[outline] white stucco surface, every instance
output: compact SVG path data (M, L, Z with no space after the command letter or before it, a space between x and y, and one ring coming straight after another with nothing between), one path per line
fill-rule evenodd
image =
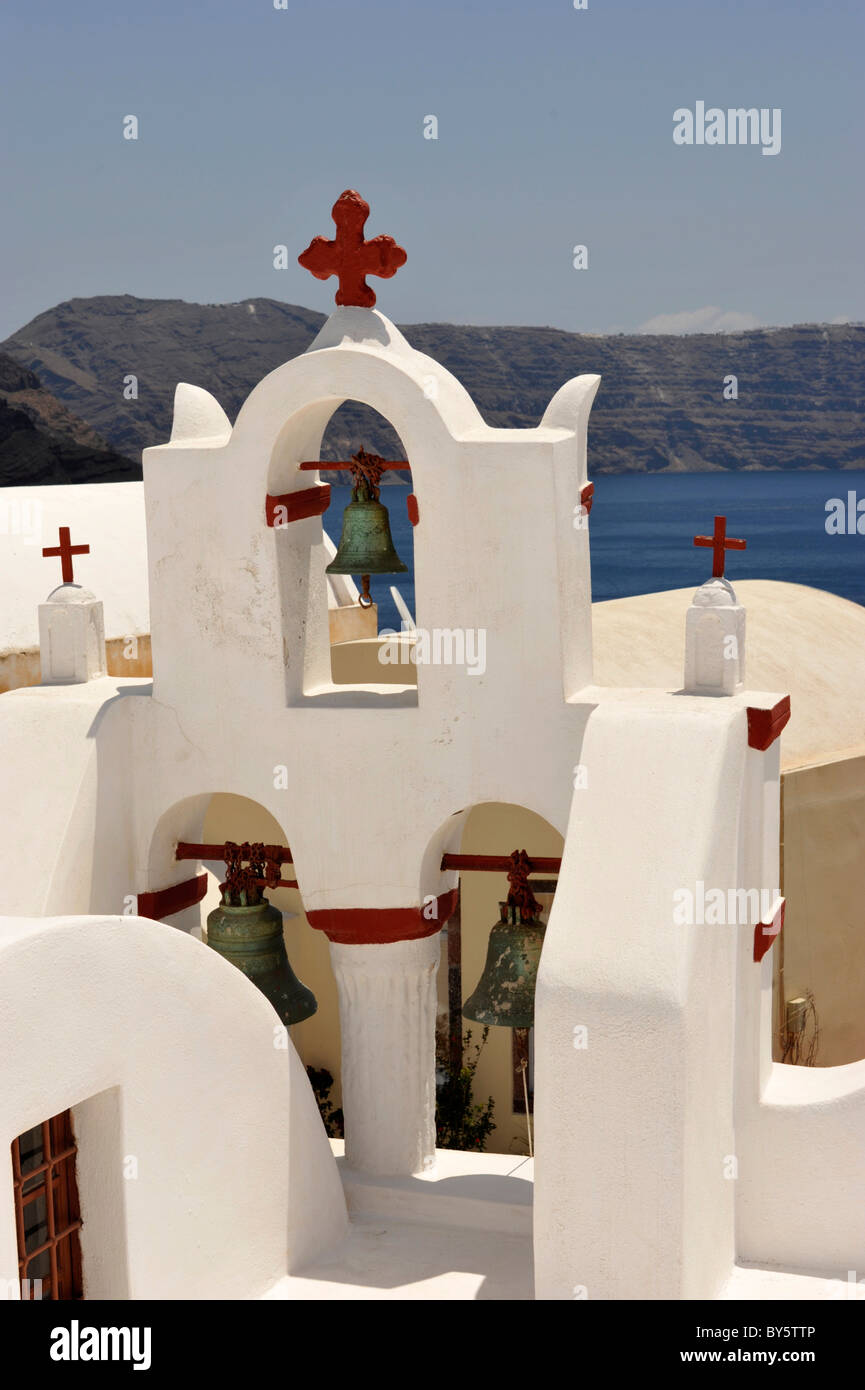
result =
M7 1138L70 1104L80 1121L94 1279L118 1267L91 1175L125 1205L133 1297L164 1280L164 1244L173 1226L199 1242L168 1278L169 1296L377 1297L516 1297L713 1298L723 1295L741 1262L839 1278L865 1263L865 1063L810 1072L771 1064L770 961L752 962L754 925L707 926L674 918L674 894L697 885L774 892L778 877L780 747L749 748L747 708L771 709L793 684L792 757L806 761L862 745L861 706L850 695L865 612L825 594L755 581L736 585L749 619L745 688L734 694L682 692L688 590L597 606L599 669L593 676L589 527L575 524L586 479L586 426L599 378L587 375L564 384L535 430L490 430L461 384L374 311L338 309L305 354L264 378L230 427L218 403L196 388L180 387L172 439L143 458L154 682L100 678L81 685L19 689L0 699L0 755L15 811L0 842L4 911L37 920L10 924L0 955L0 988L14 1065L0 1092L0 1118ZM441 855L457 848L468 808L488 800L527 807L565 835L564 860L543 954L536 1002L533 1278L523 1189L509 1176L500 1200L514 1211L515 1232L504 1230L490 1183L439 1173L432 1128L437 919L420 915L457 884ZM349 1199L358 1221L347 1233L337 1170L294 1051L275 1053L266 1029L276 1016L242 976L193 939L199 908L177 915L174 929L101 914L135 911L136 895L188 880L198 866L175 858L177 840L198 842L215 792L249 798L284 831L309 920L335 934L331 956L340 997ZM316 457L329 418L344 399L360 400L388 418L407 448L421 515L414 539L417 627L486 633L486 669L474 675L457 663L421 664L416 687L333 684L325 567L333 551L318 517L268 529L263 498L311 487L298 462ZM390 908L413 939L339 936L340 923L378 924ZM50 1023L71 984L73 1037L58 1068ZM116 1133L151 1185L117 1188ZM242 1170L242 1200L226 1234L223 1210ZM0 1244L5 1266L15 1253L7 1209ZM222 1150L209 1140L227 1114ZM246 1189L260 1157L261 1191Z
M87 1298L257 1298L297 1264L307 1262L344 1237L346 1220L342 1189L311 1089L293 1046L274 1046L280 1021L266 1000L244 976L207 947L170 927L135 917L0 919L0 1050L4 1062L0 1102L0 1152L6 1174L0 1212L0 1278L16 1280L17 1259L9 1145L24 1130L71 1107L79 1147L78 1180L82 1206L82 1251Z

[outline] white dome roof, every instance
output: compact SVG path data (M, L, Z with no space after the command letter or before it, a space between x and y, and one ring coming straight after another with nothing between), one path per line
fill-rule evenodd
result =
M776 581L744 580L737 582L738 600L746 610L745 689L791 695L791 718L781 737L782 769L829 761L865 751L865 607L819 589ZM694 592L689 588L600 602L593 605L595 680L598 685L681 689L684 669L685 619Z
M714 607L737 606L738 602L733 586L725 577L712 577L703 584L695 593L692 602L695 607Z
M76 583L71 582L62 584L50 592L45 602L55 604L80 604L97 601L94 595L91 591Z

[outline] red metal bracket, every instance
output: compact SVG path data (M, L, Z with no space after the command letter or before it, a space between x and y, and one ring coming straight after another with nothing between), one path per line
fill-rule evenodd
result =
M417 497L414 493L410 493L406 499L407 514L410 522L413 527L417 526L419 522L419 509Z
M266 523L268 527L280 527L291 522L323 514L330 506L331 489L329 484L318 484L310 488L276 496L267 494L265 503ZM284 509L276 520L276 508Z
M773 917L769 923L759 923L754 929L753 959L755 963L760 962L774 944L783 927L786 907L786 900L782 898L777 901Z
M580 495L580 503L586 515L590 514L592 507L594 498L595 484L591 482L585 485L581 490Z
M790 698L788 694L770 709L747 706L748 746L761 751L766 751L779 736L791 717Z
M203 900L207 890L207 874L202 874L165 889L139 894L137 898L138 915L159 921Z

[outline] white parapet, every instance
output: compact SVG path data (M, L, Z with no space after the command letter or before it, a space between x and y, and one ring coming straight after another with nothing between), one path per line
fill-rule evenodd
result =
M103 605L89 590L69 581L60 585L50 593L45 603L39 605L39 629L42 684L79 684L104 676L106 671Z
M338 987L342 1050L342 1084L346 1134L346 1160L352 1168L378 1175L413 1175L435 1167L435 1065L436 973L440 956L440 933L421 939L369 945L331 944L331 956Z

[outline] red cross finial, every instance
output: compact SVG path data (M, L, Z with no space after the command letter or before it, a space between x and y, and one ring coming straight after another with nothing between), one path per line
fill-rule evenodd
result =
M62 568L62 582L67 583L73 582L73 566L72 559L73 555L90 553L89 544L72 546L70 542L70 528L62 526L59 529L59 543L57 547L42 548L43 557L60 557Z
M747 543L744 539L726 538L726 516L714 516L714 531L712 537L699 535L694 537L694 545L702 547L713 547L713 577L723 577L725 565L725 551L733 549L738 550L746 550Z
M363 229L370 210L366 201L355 190L345 190L332 208L332 215L338 234L332 241L320 236L314 237L309 246L298 258L299 263L317 278L325 280L335 273L339 278L339 286L335 299L336 305L372 307L376 302L376 294L366 283L365 276L370 274L389 279L407 260L406 252L390 236L380 235L368 241L363 239Z

